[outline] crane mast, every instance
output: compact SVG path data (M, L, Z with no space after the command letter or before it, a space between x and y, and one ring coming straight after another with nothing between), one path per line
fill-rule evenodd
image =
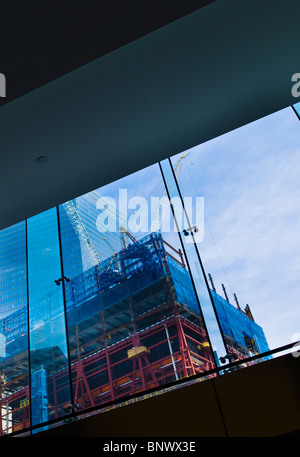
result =
M72 200L62 204L79 239L88 251L94 264L100 264L101 260L95 247L84 225ZM161 208L162 210L162 215L169 206L169 201L167 198L167 192L165 190L159 202L158 206L151 223L150 232L159 230L161 224L161 220L159 216ZM183 159L191 152L189 151L181 155L174 168L175 177L178 178L181 170ZM124 247L126 247L125 234L134 242L136 241L129 232L122 227L119 228L123 239ZM96 200L101 197L94 192L90 192L91 197ZM117 212L117 217L120 217L119 213Z
M101 263L101 261L94 245L82 221L72 200L67 202L62 205L66 212L80 241L85 245L95 265Z
M163 219L159 217L160 211L161 208L162 210L162 214L163 216L165 210L168 208L170 203L167 197L167 191L165 190L163 195L160 200L159 204L152 220L150 228L150 232L156 231L160 228L162 220ZM174 172L177 179L178 178L181 171L182 163L184 159L190 152L189 150L188 152L181 154L181 155L176 164L174 168Z

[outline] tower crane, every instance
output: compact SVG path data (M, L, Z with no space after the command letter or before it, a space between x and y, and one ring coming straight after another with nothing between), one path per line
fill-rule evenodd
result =
M167 191L165 190L162 197L161 198L156 211L152 220L150 228L150 232L156 231L160 228L162 220L163 219L159 217L160 209L161 207L162 209L162 217L164 213L164 212L169 206L169 201L166 197L167 195ZM188 152L183 153L178 160L174 168L174 172L177 179L178 178L181 171L182 165L182 163L185 158L190 152L191 151L186 151Z
M100 264L101 260L96 249L74 204L72 200L62 204L72 224L79 239L88 251L94 264ZM151 222L150 231L151 232L158 230L161 224L161 219L159 218L160 208L162 208L162 215L169 204L169 202L166 198L167 192L165 190L159 202L158 207ZM181 170L183 160L191 151L187 151L180 156L174 168L175 177L178 178ZM125 234L129 237L131 241L135 242L137 241L124 227L120 227L120 230L124 245L126 248ZM88 193L96 201L101 197L94 191ZM120 213L116 211L116 215L119 221L120 219Z
M164 212L169 206L169 201L166 197L168 192L165 190L162 196L159 201L159 203L151 223L150 229L150 233L159 230L163 218L159 219L160 208L162 208L162 217ZM182 165L183 160L189 155L190 151L181 154L174 168L174 172L177 179L181 171ZM126 248L125 233L131 241L136 242L138 241L123 227L119 227L122 234L123 238L124 247ZM128 220L135 214L133 213Z
M71 200L61 205L63 206L76 233L79 239L86 247L95 265L101 263L101 261L97 251L82 221L72 200Z

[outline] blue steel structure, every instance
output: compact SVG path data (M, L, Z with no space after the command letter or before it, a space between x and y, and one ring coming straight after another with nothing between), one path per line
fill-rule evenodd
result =
M0 318L4 318L8 315L27 304L26 275L27 275L26 266L26 239L25 222L21 222L1 231L0 240Z
M133 349L142 347L141 341L145 334L150 342L152 332L172 321L175 307L177 313L185 324L191 325L186 331L202 332L196 349L194 333L188 343L192 349L194 363L200 362L212 360L207 351L212 352L204 345L208 342L198 303L189 272L181 262L167 254L161 234L155 231L139 241L122 249L101 263L77 275L65 283L65 296L70 356L73 369L72 379L77 401L85 395L79 395L79 384L85 382L83 363L88 364L90 360L99 353L100 345L105 345L113 361L113 349L129 343ZM64 383L67 376L67 357L62 346L46 347L44 338L45 328L50 333L51 307L48 306L40 311L44 324L30 327L31 341L35 341L35 347L31 348L31 405L32 425L41 424L54 416L49 413L49 405L54 403L69 404L70 400L68 389L55 392L53 387L54 383ZM15 410L15 417L25 413L26 407L18 408L28 397L28 387L20 382L14 382L14 388L11 392L7 387L10 383L10 376L16 377L16 364L18 360L20 373L27 373L28 360L27 305L0 320L0 330L5 342L5 349L0 359L1 372L5 378L5 384L2 389L1 403L8 402L11 396L10 406L11 411ZM262 328L257 324L244 312L236 308L211 289L211 293L228 348L241 358L269 350ZM128 377L128 362L116 371L119 380ZM148 364L149 369L155 365L161 354L155 358L153 349ZM175 349L176 343L174 329L170 326L169 331L172 336ZM173 366L179 367L179 358L173 357ZM159 385L161 381L156 384L156 375L152 374L152 385ZM83 360L81 354L83 347L88 354ZM100 338L100 343L94 341L95 332ZM94 405L94 398L90 393L90 405ZM40 346L38 340L40 335L44 342ZM48 303L52 299L47 296L44 301ZM61 379L52 373L63 374ZM132 378L131 383L136 385L137 380ZM79 378L78 366L80 366L81 379ZM89 382L93 387L93 381L91 377ZM100 379L99 373L95 378ZM173 304L169 305L171 299Z
M249 356L270 351L263 329L253 319L252 315L234 306L214 291L211 289L211 293L217 314L220 322L221 328L227 344L227 346L235 350L245 356Z
M47 421L49 419L48 410L48 395L47 376L47 372L42 366L41 368L33 372L31 378L31 397L32 407L31 411L32 417L32 424L37 425Z

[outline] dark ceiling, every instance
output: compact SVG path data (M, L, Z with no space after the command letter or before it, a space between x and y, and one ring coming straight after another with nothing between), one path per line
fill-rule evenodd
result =
M1 49L0 72L7 77L7 98L0 98L0 229L6 227L206 141L299 101L291 96L292 75L300 71L299 23L300 0L218 0L214 1L162 0L125 0L114 2L27 0L1 0L0 5L0 37ZM49 158L45 164L38 164L35 159L43 154Z
M5 104L81 66L137 39L214 1L213 0L109 0L105 2L97 0L2 0L0 4L0 37L1 49L0 72L6 76L7 84L7 97L0 100L0 106Z

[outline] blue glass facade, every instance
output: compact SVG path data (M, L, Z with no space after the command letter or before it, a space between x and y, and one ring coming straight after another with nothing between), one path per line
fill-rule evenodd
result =
M22 222L0 232L0 285L1 289L0 300L0 385L1 404L0 409L1 414L0 427L1 433L10 433L19 428L30 424L30 417L28 407L22 407L27 403L29 396L29 365L28 342L28 319L27 296L27 272L26 249L26 223Z
M26 305L27 301L26 284L26 245L25 222L23 222L1 231L0 244L0 288L1 292L0 297L0 318L3 318L14 310L16 311Z
M71 213L62 205L39 214L16 226L1 232L1 284L3 289L0 324L2 389L1 414L2 434L16 432L30 426L38 426L63 417L73 411L78 411L129 395L140 389L145 390L215 367L213 357L208 346L198 349L193 341L207 342L207 335L200 316L198 304L188 272L178 260L167 256L161 234L153 233L138 243L128 244L126 248L121 248L121 238L117 235L114 253L89 269L84 269L84 257L92 247L84 251L83 246L88 240L74 223ZM193 367L183 352L183 344L193 352ZM89 232L95 238L98 232L91 229L96 214L92 213ZM98 244L98 250L102 244L102 239Z
M251 356L260 353L268 352L270 350L262 327L259 325L244 312L238 309L218 294L211 289L211 292L216 309L220 322L223 333L225 335L226 341L229 347L231 346L244 354L248 352L248 356Z
M66 325L65 319L61 263L57 210L54 208L31 218L27 222L28 265L29 326L30 334L31 405L32 425L36 425L64 414L62 409L57 410L57 387L47 380L51 373L68 368L68 359ZM70 402L70 388L64 391L65 400Z
M46 348L56 346L65 354L67 353L64 314L64 305L62 288L54 282L62 277L58 232L57 216L56 207L44 213L38 215L28 220L28 282L30 327L31 349L33 352Z
M82 200L79 206L76 201L47 211L0 232L1 285L3 293L1 297L0 342L0 362L2 389L1 414L2 434L16 432L30 426L39 426L64 417L73 412L77 412L131 395L135 392L161 386L188 376L212 370L220 353L212 350L210 340L200 308L209 300L208 289L204 298L204 283L196 285L203 295L197 295L193 285L200 273L193 268L192 276L175 249L169 255L162 234L158 231L123 247L119 234L110 233L110 247L104 250L103 236L95 227L98 212L90 210L91 200ZM258 352L267 351L268 347L262 328L211 291L224 334L246 350L250 341L255 340ZM95 251L106 258L89 268L87 258L92 259Z
M63 267L65 275L69 278L72 278L82 273L83 269L83 265L82 252L80 241L75 229L65 209L64 205L59 206L59 219L61 238L63 262Z
M219 363L224 355L235 355L243 365L256 362L247 358L270 351L263 328L253 320L250 310L240 310L209 288L196 242L190 243L183 232L169 235L162 230L144 233L141 229L125 235L119 231L137 211L131 206L131 216L125 218L118 211L111 197L103 197L99 189L1 231L0 238L0 435L13 433L32 427L42 430L53 422L67 420L75 415L106 407L107 403L120 401L151 389L160 388L182 379L200 375L204 378L215 375L217 365L221 373L225 372ZM162 184L170 198L179 197L183 189L170 159L151 169L152 180L146 190L145 181L147 169L139 176L132 177L130 195L134 196L140 190L150 196L154 187ZM172 206L172 221L187 223L187 214ZM108 193L115 196L122 187L120 183L113 183ZM106 222L116 219L115 230L110 230ZM193 179L185 181L191 186Z

